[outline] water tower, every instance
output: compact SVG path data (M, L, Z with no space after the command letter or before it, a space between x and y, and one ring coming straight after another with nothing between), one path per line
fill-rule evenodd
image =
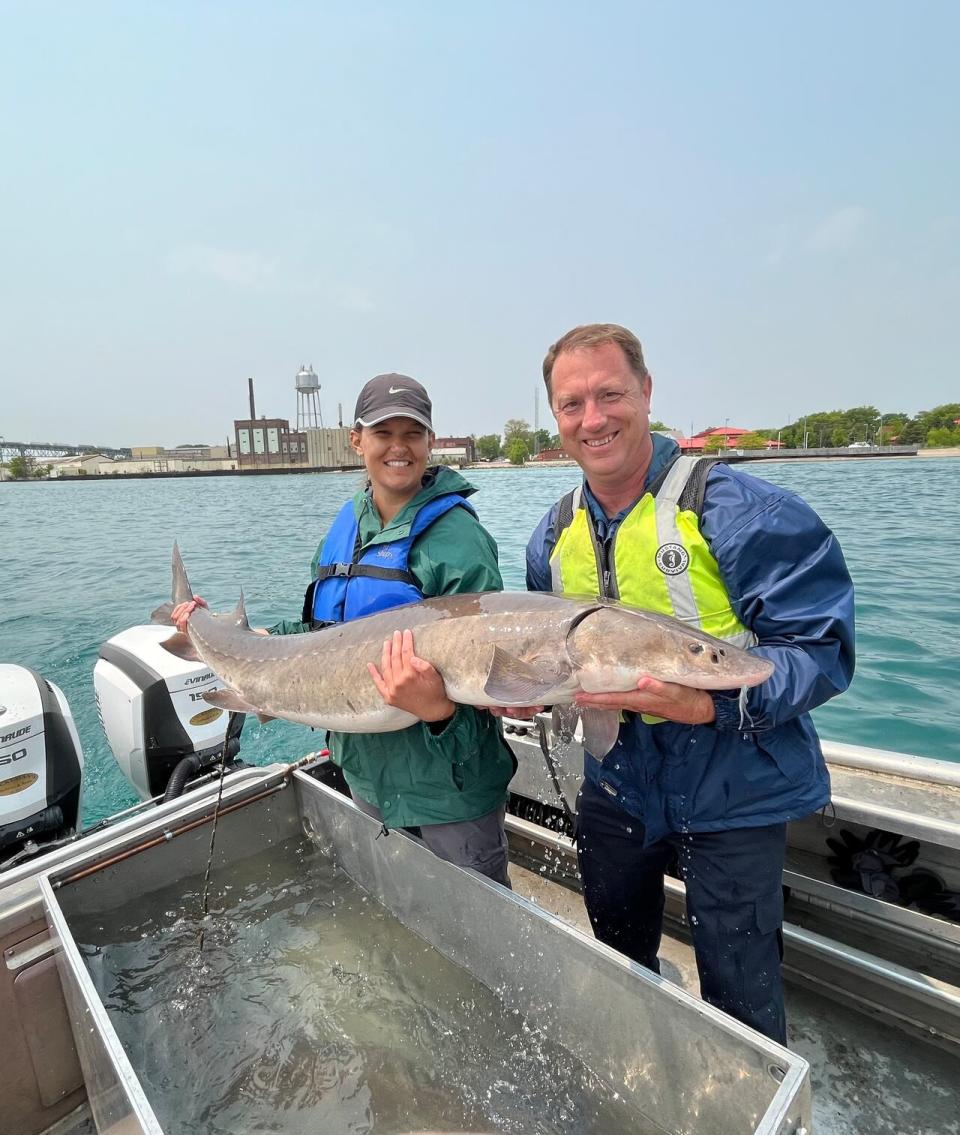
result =
M320 407L319 392L320 387L319 380L312 366L301 366L296 376L295 385L297 393L297 432L301 432L307 429L323 428L322 415Z

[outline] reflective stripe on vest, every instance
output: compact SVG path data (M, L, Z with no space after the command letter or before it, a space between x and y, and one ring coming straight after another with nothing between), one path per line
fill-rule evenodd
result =
M559 533L550 561L553 590L573 595L607 595L637 607L672 616L741 648L755 644L756 638L740 621L733 609L716 561L700 529L696 510L678 505L700 458L678 457L673 463L655 494L646 492L620 524L606 553L607 563L579 487L570 502L574 509L572 521Z

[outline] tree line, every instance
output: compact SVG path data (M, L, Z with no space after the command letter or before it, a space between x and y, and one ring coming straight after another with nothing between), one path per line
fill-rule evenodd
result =
M904 411L880 411L874 406L861 406L845 410L821 411L809 414L784 427L755 431L766 439L779 437L785 448L842 447L858 443L870 445L914 445L931 448L960 446L960 402L945 404L911 415Z
M519 419L510 419L505 424L503 435L493 434L484 435L475 438L478 457L482 460L488 461L504 458L516 465L521 465L532 456L545 450L558 450L563 447L559 435L544 428L533 431L527 421ZM651 430L664 430L670 428L658 421L650 422Z
M53 466L46 464L39 464L32 456L20 454L11 458L6 465L7 476L12 480L27 480L45 478L49 476Z
M736 438L737 449L763 449L768 440L779 440L783 448L842 448L858 443L870 445L914 445L931 448L960 447L960 402L940 405L912 416L904 411L880 412L875 406L862 406L844 410L820 411L808 414L785 426L761 428ZM562 447L559 435L542 428L535 431L523 419L509 419L505 424L503 434L487 434L475 438L478 457L486 461L504 458L519 466L536 453ZM726 449L726 440L722 435L708 442L707 449ZM672 428L659 421L651 421L650 430L668 430Z

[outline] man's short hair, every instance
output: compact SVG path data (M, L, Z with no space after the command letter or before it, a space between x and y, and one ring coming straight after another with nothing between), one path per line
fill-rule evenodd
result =
M610 343L617 345L623 352L632 371L641 382L651 378L644 361L640 342L632 332L620 325L595 323L575 327L550 346L543 362L543 375L549 398L552 397L551 381L553 368L557 359L561 354L577 350L594 348Z

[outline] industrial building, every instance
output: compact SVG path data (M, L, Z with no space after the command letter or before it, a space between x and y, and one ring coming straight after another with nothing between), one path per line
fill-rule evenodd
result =
M436 437L431 452L431 460L436 463L457 464L471 464L476 462L476 446L474 437Z
M351 447L348 427L324 428L319 402L319 381L312 367L302 366L294 379L297 396L297 428L292 430L288 419L257 417L252 379L248 380L250 418L234 421L237 460L242 471L255 471L268 469L345 469L362 467L362 461Z

